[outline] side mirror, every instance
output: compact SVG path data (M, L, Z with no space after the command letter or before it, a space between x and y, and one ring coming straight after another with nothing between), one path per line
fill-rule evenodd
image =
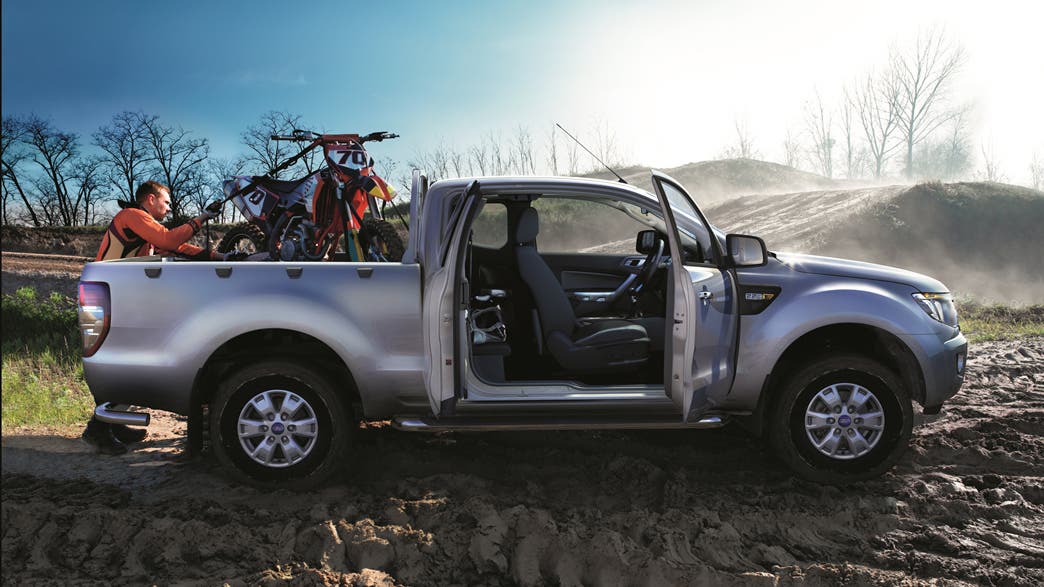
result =
M647 255L655 250L658 238L656 230L642 230L637 234L635 249L637 253Z
M729 262L734 267L755 267L767 264L768 253L763 239L754 236L735 234L727 234L726 239L726 245Z

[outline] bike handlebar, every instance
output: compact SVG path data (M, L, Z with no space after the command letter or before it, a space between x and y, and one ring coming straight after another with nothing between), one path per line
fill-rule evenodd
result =
M341 134L333 135L319 134L312 131L305 131L295 129L292 135L270 135L270 140L277 141L284 141L305 142L317 140L321 141L327 137L354 137L359 143L372 142L379 142L388 139L399 138L398 134L382 131L374 132L363 136L354 134L346 135Z
M364 142L373 141L379 142L388 139L392 139L400 137L398 134L392 133L385 131L380 131L371 133L363 137L361 137L360 142Z

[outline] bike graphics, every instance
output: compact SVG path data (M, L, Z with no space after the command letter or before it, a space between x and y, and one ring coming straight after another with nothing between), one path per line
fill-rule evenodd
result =
M374 172L374 161L362 145L367 142L396 138L395 134L379 132L363 136L356 134L321 134L296 129L291 136L271 136L272 140L303 142L308 143L301 151L262 176L236 176L224 183L225 201L231 201L247 221L233 226L218 245L218 252L238 250L248 253L268 252L268 259L286 261L317 261L333 258L343 235L347 260L373 262L400 261L405 247L395 228L381 216L376 201L389 202L396 196L393 188ZM288 168L314 149L323 148L325 166L303 178L287 181L273 178L278 172Z

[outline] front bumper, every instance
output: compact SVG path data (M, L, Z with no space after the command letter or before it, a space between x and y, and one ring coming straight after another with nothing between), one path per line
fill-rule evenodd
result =
M968 344L963 334L958 333L953 338L943 341L934 336L916 337L924 354L922 360L925 382L925 393L923 408L924 414L938 414L943 403L958 393L963 383L966 371Z

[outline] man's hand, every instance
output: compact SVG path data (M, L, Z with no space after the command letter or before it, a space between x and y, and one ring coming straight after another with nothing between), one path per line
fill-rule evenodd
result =
M219 216L222 208L222 201L215 201L210 204L204 209L200 215L200 219L204 222L210 220Z

